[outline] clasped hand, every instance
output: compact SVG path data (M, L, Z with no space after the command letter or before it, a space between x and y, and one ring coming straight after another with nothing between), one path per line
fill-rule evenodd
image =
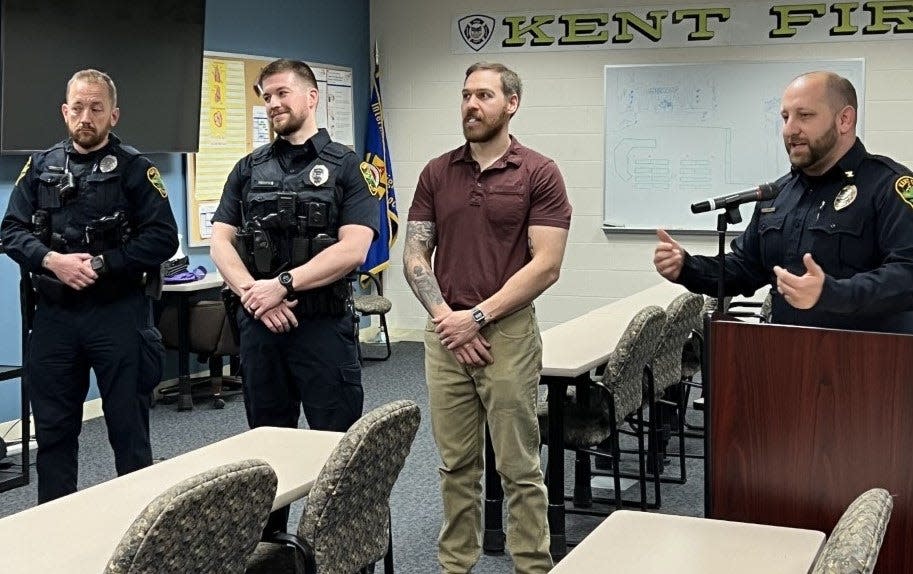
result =
M275 333L287 332L299 325L293 311L298 302L285 300L287 290L275 279L256 280L248 285L241 285L241 303L248 312L256 319L261 321L271 331Z
M98 277L97 273L91 268L91 263L92 255L85 253L80 253L62 254L57 253L52 254L53 260L53 264L48 266L58 279L68 286L76 290L81 290L93 284Z
M432 322L436 325L435 330L441 342L448 350L452 351L460 364L474 366L485 366L493 362L493 358L489 350L491 345L479 332L480 328L472 317L471 311L452 311L449 313L433 318Z

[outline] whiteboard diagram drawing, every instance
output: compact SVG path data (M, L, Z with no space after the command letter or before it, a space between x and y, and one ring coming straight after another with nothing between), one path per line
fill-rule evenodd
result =
M605 66L605 126L604 223L607 228L652 230L659 226L671 229L715 230L714 214L691 215L690 203L752 187L778 178L790 169L781 134L780 97L787 84L799 74L815 70L832 70L849 79L856 88L860 105L857 133L863 133L864 63L863 59L774 62L738 61L692 64ZM750 212L745 207L743 216L747 222Z

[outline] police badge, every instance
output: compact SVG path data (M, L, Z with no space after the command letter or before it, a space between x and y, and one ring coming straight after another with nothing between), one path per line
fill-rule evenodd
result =
M98 166L101 172L106 173L113 171L117 166L118 162L116 157L112 155L107 155L101 159Z
M309 173L309 180L313 185L318 187L324 184L329 178L329 170L324 164L316 164Z
M857 198L857 188L854 184L850 184L843 187L838 193L834 201L834 210L839 211L850 205Z

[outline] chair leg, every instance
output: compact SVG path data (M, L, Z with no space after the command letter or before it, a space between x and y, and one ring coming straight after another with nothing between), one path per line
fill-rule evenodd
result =
M574 481L573 502L575 507L588 508L592 506L592 499L591 480L592 476L590 454L583 452L575 451L575 466Z
M612 456L613 478L613 482L616 510L622 510L621 484L620 469L619 463L620 457L620 450L619 435L616 427L612 435Z
M653 474L654 482L654 499L656 508L661 508L661 479L660 475L662 466L662 449L659 447L662 439L662 430L657 415L657 405L655 395L654 379L651 367L646 367L645 370L647 378L647 389L651 420L650 429L653 434L653 438L650 442L655 444L652 454L654 457L654 470Z
M392 350L387 324L385 314L381 314L379 319L381 332L384 334L384 339L386 347L386 354L383 359L384 360L388 359L392 355Z
M211 355L209 359L210 381L213 404L213 408L218 409L224 409L225 402L221 395L222 391L223 357L218 355Z
M388 546L387 551L384 557L384 574L394 574L393 550L392 539L393 534L392 525L392 516L388 513L388 529L389 533L388 540Z
M646 488L646 471L644 445L644 432L637 432L638 448L638 454L639 474L638 478L640 497L640 506L642 511L646 511L647 507ZM643 427L643 405L637 410L637 420L641 430Z

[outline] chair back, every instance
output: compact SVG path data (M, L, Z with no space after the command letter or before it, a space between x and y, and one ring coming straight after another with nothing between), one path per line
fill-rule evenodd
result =
M298 528L298 535L313 552L318 571L322 574L350 574L381 559L386 552L389 536L389 497L411 447L420 423L420 409L413 401L401 400L377 408L363 416L347 431L319 474L308 496L306 507Z
M887 490L876 488L864 492L853 501L842 515L819 555L812 570L812 574L869 574L873 572L886 529L892 512L893 499Z
M192 304L189 308L188 322L189 330L189 350L194 353L209 355L226 356L239 354L239 348L234 339L224 305L221 301L204 300ZM179 341L177 307L169 306L163 310L158 327L162 334L164 345L168 348L177 349Z
M632 414L643 404L645 368L650 365L659 342L661 332L666 320L666 312L656 305L644 308L635 315L620 338L608 362L602 382L603 386L613 395L615 404L615 421L619 426L628 415Z
M272 468L264 461L250 459L220 466L184 480L155 498L143 511L123 536L106 567L105 574L155 574L169 572L193 572L199 574L231 574L244 572L247 558L256 546L266 522L276 493L277 477Z
M652 362L655 396L659 397L667 388L680 382L682 377L682 354L685 343L692 332L700 329L702 320L701 313L704 302L701 295L690 293L684 293L675 298L666 309L666 320L663 326Z

